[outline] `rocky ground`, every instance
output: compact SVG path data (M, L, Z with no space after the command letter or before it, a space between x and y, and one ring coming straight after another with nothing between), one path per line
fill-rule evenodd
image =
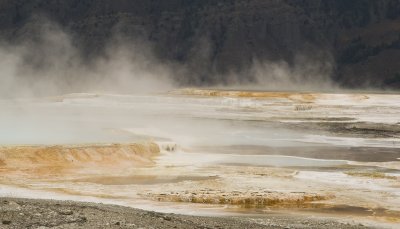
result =
M287 216L280 214L272 214L261 217L247 216L249 217L211 217L189 216L173 214L166 214L118 206L89 203L84 203L68 201L40 200L5 198L0 198L0 228L369 228L360 224L350 224L336 221L332 219L300 217L301 216Z

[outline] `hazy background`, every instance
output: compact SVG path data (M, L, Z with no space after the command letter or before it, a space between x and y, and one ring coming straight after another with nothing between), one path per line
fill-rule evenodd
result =
M102 48L103 53L87 58L83 52L74 42L72 37L56 23L41 15L40 19L36 17L31 26L33 37L29 36L14 43L3 41L0 46L1 83L0 89L2 97L19 97L42 96L81 92L116 93L142 93L163 92L176 88L188 86L227 87L266 90L327 90L332 89L334 85L330 79L334 66L334 61L328 54L321 52L316 52L314 57L300 54L296 55L292 65L283 60L277 61L266 61L254 58L248 68L240 71L233 69L225 73L213 72L206 73L214 80L202 82L199 72L207 71L207 60L210 53L208 40L199 38L198 50L191 58L191 63L182 63L172 60L164 60L156 56L151 43L145 40L126 37L116 27L113 35ZM199 71L192 71L195 67Z
M59 2L55 1L35 0L27 2L6 0L0 3L0 68L0 93L2 97L36 96L81 92L137 93L164 91L179 87L221 87L269 90L307 90L334 91L339 88L362 89L384 89L397 90L400 86L400 68L398 64L400 57L400 2L396 0L368 1L289 1L234 0L218 1L145 1L139 0L97 1L91 0Z

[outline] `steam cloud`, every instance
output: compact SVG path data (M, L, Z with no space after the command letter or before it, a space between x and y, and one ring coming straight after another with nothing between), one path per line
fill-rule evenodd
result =
M319 53L314 53L314 57L299 54L295 57L294 64L290 65L284 61L275 62L267 61L262 61L255 60L250 70L251 74L255 79L258 84L262 85L263 89L276 90L276 88L281 88L285 90L304 90L313 91L317 90L328 91L334 89L338 89L334 82L332 82L331 77L333 73L334 67L333 57L326 53L321 52Z
M70 36L57 25L42 18L38 26L32 26L39 36L28 38L13 44L4 41L0 43L0 66L2 70L0 74L0 97L25 97L55 95L78 92L142 93L164 91L184 85L212 85L216 87L230 87L266 90L301 90L328 89L333 87L330 77L334 66L332 59L322 58L311 58L299 55L296 59L294 64L290 65L284 61L272 62L255 59L245 75L235 72L223 75L212 73L213 82L202 82L195 73L207 67L207 55L203 52L210 52L210 46L201 41L198 46L204 46L209 48L198 48L199 52L193 54L189 63L184 64L173 62L162 61L154 56L150 45L145 42L128 40L116 34L106 45L104 55L100 55L88 61L83 57L83 53L74 45Z
M77 47L73 45L72 40L60 27L46 20L38 29L40 36L24 40L15 45L4 42L0 45L0 61L1 73L0 96L6 97L23 96L42 96L78 92L109 91L123 93L150 92L171 89L173 85L171 80L172 71L167 65L157 61L151 54L150 49L144 44L128 43L116 35L105 48L105 54L89 61L83 59L83 55Z

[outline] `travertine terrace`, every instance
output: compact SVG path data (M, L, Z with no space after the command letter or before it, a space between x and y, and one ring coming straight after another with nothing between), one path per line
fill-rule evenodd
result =
M117 204L167 212L199 214L240 214L244 212L262 214L266 211L288 211L300 214L319 214L333 217L345 214L346 219L361 219L380 225L395 225L399 223L400 207L400 139L400 96L395 94L351 93L347 94L241 91L194 89L185 89L162 94L144 95L78 94L38 99L2 100L0 104L5 110L0 115L1 136L0 159L0 192L2 196L80 200Z

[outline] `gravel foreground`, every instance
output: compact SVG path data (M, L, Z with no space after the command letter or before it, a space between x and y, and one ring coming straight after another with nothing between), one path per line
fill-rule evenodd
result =
M354 225L338 222L331 219L324 219L287 216L274 214L269 216L257 217L211 217L189 216L173 214L166 214L120 206L91 203L85 203L69 201L41 200L6 198L0 198L0 228L92 228L205 228L214 228L218 229L225 228L315 228L369 228L360 224Z

